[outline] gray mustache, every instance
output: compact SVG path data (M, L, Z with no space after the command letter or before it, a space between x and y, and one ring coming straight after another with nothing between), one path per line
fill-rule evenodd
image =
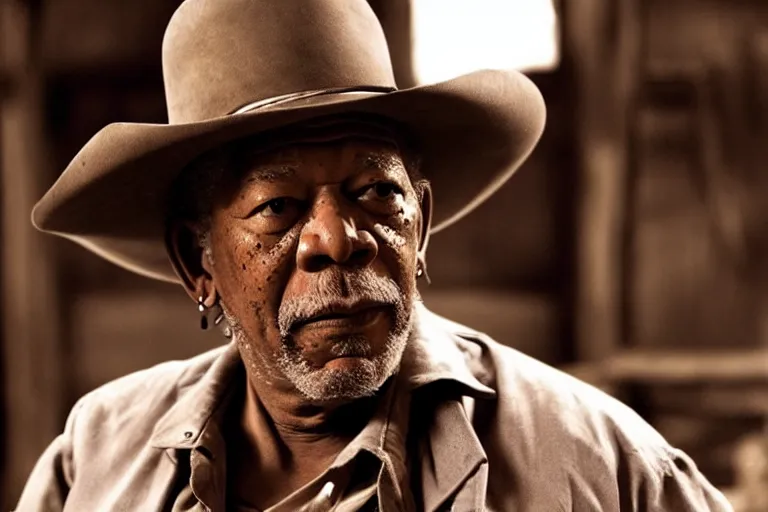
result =
M367 302L400 307L403 299L401 290L392 279L376 275L372 269L366 268L352 271L330 271L321 273L308 291L303 296L284 299L278 311L278 326L282 337L287 337L291 329L296 323L306 321L331 309L342 308L351 308L362 302Z

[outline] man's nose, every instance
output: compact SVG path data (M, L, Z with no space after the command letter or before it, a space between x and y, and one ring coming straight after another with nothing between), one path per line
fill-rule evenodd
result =
M371 232L358 229L351 211L352 207L344 204L344 200L329 193L318 198L313 208L312 217L302 230L297 253L297 267L308 272L317 272L331 265L340 265L358 267L366 267L376 258L378 246Z

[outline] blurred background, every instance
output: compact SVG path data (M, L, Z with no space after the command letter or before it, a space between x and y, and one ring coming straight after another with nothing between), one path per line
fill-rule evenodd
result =
M728 493L738 511L768 511L768 200L768 174L763 169L768 153L768 2L758 0L370 0L385 28L400 88L438 81L481 68L518 68L540 87L548 105L548 127L535 153L510 183L460 224L432 238L428 260L432 285L423 289L426 304L434 310L601 387L633 407L675 445L689 452L709 479ZM84 143L100 128L113 121L166 123L160 53L163 30L180 0L0 0L0 287L2 291L0 373L0 456L0 508L10 509L38 455L61 430L68 411L80 395L114 378L165 360L189 357L223 342L215 333L200 332L196 308L180 289L138 277L102 261L74 244L35 233L29 221L31 208Z

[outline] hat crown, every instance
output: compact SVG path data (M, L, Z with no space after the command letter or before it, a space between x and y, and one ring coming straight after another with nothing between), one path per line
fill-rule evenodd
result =
M163 68L169 124L177 124L201 121L227 115L250 103L299 92L363 86L394 87L395 83L386 40L378 20L365 0L186 0L178 9L169 23L163 42Z

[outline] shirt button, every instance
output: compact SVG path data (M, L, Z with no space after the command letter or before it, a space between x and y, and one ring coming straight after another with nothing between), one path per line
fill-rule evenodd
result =
M330 500L332 495L335 488L335 484L333 482L329 481L328 482L327 481L321 490L320 494L320 498L321 497L327 500Z
M186 439L190 439L193 435L193 433L189 431L188 431L184 433L185 440Z

